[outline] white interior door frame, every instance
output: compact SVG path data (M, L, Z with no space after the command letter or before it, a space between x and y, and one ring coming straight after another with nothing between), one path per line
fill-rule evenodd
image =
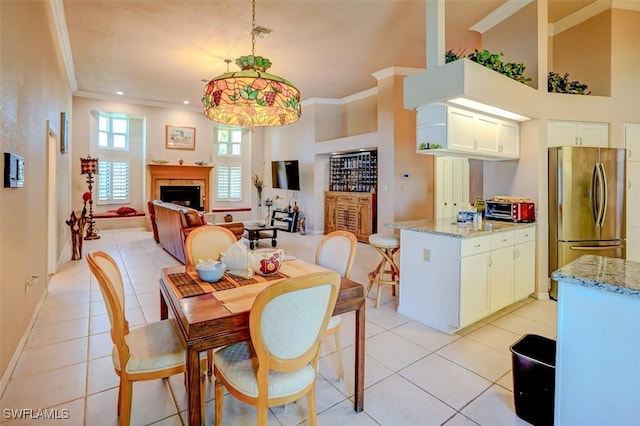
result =
M58 263L58 236L56 204L57 154L58 147L57 136L57 132L49 119L47 125L46 145L47 149L47 239L47 273L49 276L53 274L57 271Z

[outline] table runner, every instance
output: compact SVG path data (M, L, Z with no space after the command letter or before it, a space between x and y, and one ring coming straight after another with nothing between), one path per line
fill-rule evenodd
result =
M278 280L289 277L281 272L268 276L255 275L251 278L246 279L230 275L225 273L219 281L212 283L201 280L196 272L185 272L181 273L169 274L167 276L173 285L179 297L184 298L191 297L213 292L217 292L239 288L244 286Z

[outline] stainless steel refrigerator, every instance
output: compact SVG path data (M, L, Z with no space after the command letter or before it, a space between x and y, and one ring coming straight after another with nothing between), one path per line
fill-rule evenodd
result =
M625 150L612 148L568 147L556 147L548 149L549 203L549 274L583 255L588 254L619 258L625 258ZM557 283L552 280L550 294L553 299L557 299Z

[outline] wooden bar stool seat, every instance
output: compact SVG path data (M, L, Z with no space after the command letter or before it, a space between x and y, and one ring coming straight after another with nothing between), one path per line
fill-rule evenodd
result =
M396 287L399 283L399 267L396 263L393 256L400 249L400 240L399 236L392 233L377 233L369 235L369 244L377 250L381 254L382 258L380 262L374 270L368 274L369 282L367 292L367 296L375 282L378 286L376 305L376 309L379 309L382 285L392 285L393 295L396 295Z

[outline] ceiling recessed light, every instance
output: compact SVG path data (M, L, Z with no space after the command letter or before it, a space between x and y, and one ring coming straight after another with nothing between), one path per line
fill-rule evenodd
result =
M190 102L186 100L182 102L184 103L182 104L188 105L189 103Z
M123 95L123 92L121 91L117 91L116 94L119 95Z

